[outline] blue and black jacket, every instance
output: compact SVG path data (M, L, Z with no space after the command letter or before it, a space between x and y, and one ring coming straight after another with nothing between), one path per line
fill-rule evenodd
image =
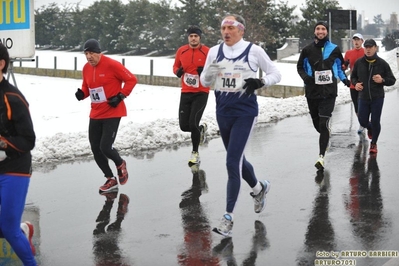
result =
M327 40L323 46L317 46L315 42L311 43L304 47L300 55L300 57L297 63L297 69L298 73L304 81L310 80L311 76L314 81L315 74L314 76L315 71L331 70L333 75L333 82L329 84L318 85L313 82L305 82L305 96L312 99L336 97L337 95L337 79L344 80L347 78L341 67L343 60L342 54L338 46Z

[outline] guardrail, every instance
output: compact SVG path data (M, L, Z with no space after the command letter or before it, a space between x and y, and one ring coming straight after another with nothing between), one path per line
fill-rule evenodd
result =
M36 55L36 67L25 67L21 65L23 60L15 59L13 61L14 65L12 69L14 73L41 76L56 77L63 78L82 79L82 71L77 69L77 60L75 56L74 70L61 69L57 69L57 58L54 56L54 68L39 68L39 59ZM295 96L304 95L304 88L297 86L274 85L257 91L258 96L281 98L286 98ZM153 61L151 58L150 71L150 75L145 75L135 74L140 84L159 86L181 87L181 81L178 77L160 76L153 75ZM125 61L122 57L122 63L124 66Z

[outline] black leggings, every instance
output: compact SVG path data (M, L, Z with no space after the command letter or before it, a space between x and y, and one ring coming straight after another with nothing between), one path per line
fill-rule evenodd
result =
M332 98L312 99L307 98L307 101L314 128L320 133L319 138L319 154L324 156L329 143L330 135L330 127L329 123L335 106L335 102L336 98L334 97L330 97Z
M191 132L191 136L193 151L198 151L198 148L200 140L200 133L199 124L203 114L205 108L207 104L208 97L208 93L198 92L200 93L183 93L181 94L179 110L179 121L180 129L185 132Z
M112 177L114 176L107 159L111 159L114 162L116 166L122 164L123 160L120 156L117 150L113 148L113 144L115 140L121 118L111 118L107 119L90 119L88 132L89 136L89 140L94 158L97 164L104 174L105 177Z

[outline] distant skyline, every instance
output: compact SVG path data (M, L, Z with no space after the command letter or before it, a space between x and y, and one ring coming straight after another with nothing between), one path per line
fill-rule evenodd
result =
M363 1L355 0L338 0L341 7L346 10L357 10L358 15L364 11L365 19L368 19L372 24L374 16L381 14L384 21L389 20L392 13L395 12L399 14L399 0L361 0ZM35 9L41 6L56 2L57 3L62 3L75 4L79 2L81 7L84 8L89 6L98 0L80 0L82 1L74 0L34 0ZM287 1L290 6L297 5L297 14L300 14L299 8L305 4L305 0L281 0L283 2ZM179 3L179 0L172 0L172 4ZM128 3L130 0L122 0L123 3ZM274 0L277 4L280 0ZM152 2L156 2L156 0L149 0Z

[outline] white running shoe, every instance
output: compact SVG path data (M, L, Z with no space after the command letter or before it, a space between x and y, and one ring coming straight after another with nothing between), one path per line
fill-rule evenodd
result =
M189 164L199 164L200 162L200 157L198 152L193 151L191 155L191 157L189 161Z
M260 181L260 182L262 186L262 190L256 195L252 192L249 194L253 197L254 203L254 209L256 213L259 213L263 211L266 205L266 194L269 192L270 188L270 182L266 180L262 181Z
M232 235L232 230L233 224L232 217L228 214L224 214L220 222L220 225L217 227L213 228L212 232L213 231L226 237L228 237Z

